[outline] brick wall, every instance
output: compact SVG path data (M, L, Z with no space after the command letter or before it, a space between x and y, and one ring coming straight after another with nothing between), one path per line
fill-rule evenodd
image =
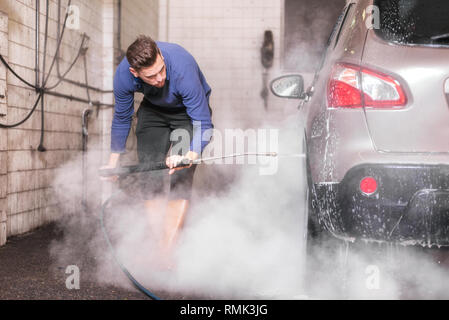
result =
M162 1L154 0L122 1L121 47L124 51L139 33L150 35L159 40L179 43L192 53L197 60L213 90L211 103L214 110L214 122L217 128L242 127L257 127L268 120L282 119L296 110L284 100L279 100L270 95L270 112L265 112L261 96L263 68L260 61L260 50L265 29L273 31L275 43L275 54L274 67L270 70L269 79L281 73L283 0L193 0L189 1L179 0ZM45 101L45 153L36 152L40 135L40 107L26 123L16 129L0 130L0 212L6 212L7 219L0 218L0 227L6 224L8 236L23 233L59 217L58 203L52 197L51 182L58 171L69 160L80 156L81 142L81 113L88 106L84 103L47 95ZM106 90L112 90L112 80L115 70L117 42L117 0L73 0L72 4L78 6L80 13L80 30L66 29L60 55L61 71L65 71L76 54L83 32L89 36L87 57L89 85ZM35 13L36 0L1 0L0 9L10 19L0 16L0 52L9 58L12 67L29 82L34 83ZM36 98L34 90L27 87L11 74L0 67L0 93L7 78L6 90L8 101L0 99L0 113L8 113L0 118L0 123L13 123L21 119L28 113ZM99 145L104 151L104 158L98 160L99 164L105 160L109 153L112 110L103 110L98 118L91 116L89 124L89 145ZM58 0L50 0L50 11L47 65L47 70L56 47L57 13ZM86 89L64 82L55 91L87 99ZM40 58L42 67L45 18L45 0L40 0ZM84 82L83 60L79 60L67 77L73 81ZM113 94L91 91L91 99L113 104ZM131 134L127 144L131 151L135 145L135 137ZM55 83L58 79L54 68L49 84ZM64 17L67 0L62 0L61 18ZM136 95L136 108L140 102L142 95ZM135 152L130 152L126 158L135 158Z
M52 96L45 95L45 133L44 146L47 150L44 154L37 151L40 139L41 115L40 107L27 122L17 128L5 130L8 134L7 145L8 152L7 163L7 232L8 236L27 232L49 221L56 219L59 215L57 199L53 199L51 184L58 168L79 154L81 147L81 134L80 120L82 112L87 107L86 103L77 102ZM14 69L30 83L35 83L35 19L36 1L9 1L2 2L1 7L9 16L9 62ZM85 32L90 38L88 45L87 66L102 65L101 56L94 54L102 50L101 26L93 22L102 20L102 1L73 1L72 4L78 6L80 13L80 30L66 29L60 52L60 68L62 73L67 69L78 52L82 33ZM36 99L36 95L33 89L26 86L10 73L8 73L8 113L4 122L11 124L23 119L28 114ZM56 49L57 25L57 1L49 1L49 28L46 61L47 72ZM86 89L64 82L52 91L79 97L86 99ZM40 66L42 71L43 64L45 20L45 1L40 0ZM84 73L82 61L80 58L68 76L69 80L84 82ZM88 76L91 84L97 84L102 77L101 68L89 68ZM47 85L52 85L58 81L55 67ZM102 135L100 131L92 124L91 133L93 137ZM67 2L62 0L61 16L63 20ZM92 100L102 100L97 92L91 92Z
M7 131L1 131L0 134L0 246L6 242L7 206L7 150ZM8 16L4 13L0 11L0 52L7 60L8 54ZM4 117L7 113L6 96L6 68L2 65L0 65L0 95L5 95L5 98L0 98L0 117Z
M80 157L82 141L81 134L81 114L88 107L87 103L46 95L45 100L45 136L44 145L47 151L43 153L36 151L40 141L41 117L40 106L28 121L15 129L0 129L0 213L0 246L4 240L3 226L9 236L24 233L59 217L60 213L57 199L53 197L52 182L59 169L70 160ZM62 73L69 67L77 53L84 33L89 37L87 56L89 85L105 90L112 90L112 79L115 69L114 48L117 48L117 0L72 0L72 5L79 7L80 19L79 29L66 29L64 35L60 52L60 68ZM36 0L1 0L0 11L5 13L0 15L0 52L8 58L12 68L29 82L35 83L35 20ZM33 88L29 88L0 66L0 93L5 83L8 100L7 106L4 100L0 99L0 113L7 113L5 117L0 117L0 122L10 124L22 119L30 110L37 98ZM123 17L125 26L122 30L123 45L127 43L139 33L157 32L157 20L147 18L158 14L157 0L133 0L131 6L131 1L123 1ZM107 155L109 150L112 109L101 110L99 117L91 116L89 123L89 142L91 146L101 145ZM47 72L56 48L58 8L58 0L50 0L49 21L49 30L46 68ZM86 89L67 82L63 82L52 91L87 99ZM45 23L45 0L40 0L40 65L42 69ZM81 57L67 76L71 81L84 82L84 69ZM113 102L112 94L90 90L91 99L109 104ZM55 66L49 80L48 85L55 84L58 80ZM63 20L68 0L62 0L61 20ZM104 160L98 158L98 166Z

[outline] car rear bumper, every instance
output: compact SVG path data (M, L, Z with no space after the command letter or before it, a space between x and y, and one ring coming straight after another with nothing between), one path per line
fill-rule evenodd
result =
M419 244L429 246L449 246L449 165L421 165L365 164L351 168L340 183L330 184L315 184L314 212L318 213L319 222L323 225L337 237L392 242L404 244ZM371 177L377 180L378 187L374 194L367 196L360 191L360 181L366 177Z

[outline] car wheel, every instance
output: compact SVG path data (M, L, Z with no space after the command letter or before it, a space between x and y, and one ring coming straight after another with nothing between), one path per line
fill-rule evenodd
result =
M314 187L311 175L311 169L307 153L304 163L304 171L307 177L306 188L306 195L304 209L305 223L305 234L304 238L305 246L305 285L307 293L312 297L321 298L343 298L347 296L347 288L348 270L347 266L349 251L351 247L350 243L341 240L336 238L320 223L318 199ZM322 287L331 284L332 289L328 292L323 292Z

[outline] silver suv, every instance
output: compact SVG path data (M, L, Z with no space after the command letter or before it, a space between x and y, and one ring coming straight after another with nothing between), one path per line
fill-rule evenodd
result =
M298 75L283 76L274 80L271 87L274 94L283 97L301 99L301 111L304 115L309 197L308 229L311 235L326 232L342 240L362 240L433 246L449 246L449 17L449 0L362 0L348 2L333 31L312 85L304 92L302 76Z

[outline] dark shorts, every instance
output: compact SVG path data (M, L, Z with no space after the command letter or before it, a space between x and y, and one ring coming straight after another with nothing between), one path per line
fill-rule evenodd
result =
M153 162L165 162L166 156L175 154L184 155L190 150L190 143L193 136L193 128L191 120L187 113L185 108L177 108L159 107L146 103L144 99L137 113L138 120L136 129L138 158L140 163ZM167 170L142 173L140 178L140 182L143 198L147 200L162 196L166 190L166 184L169 180L170 189L169 194L169 199L190 199L194 174L196 168L196 164L190 168L177 171L172 175L168 177Z

